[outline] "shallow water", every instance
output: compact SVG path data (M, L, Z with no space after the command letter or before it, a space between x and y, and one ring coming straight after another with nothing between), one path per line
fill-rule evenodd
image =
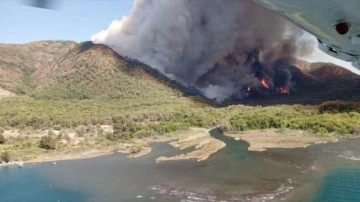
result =
M351 187L360 189L360 160L360 156L359 139L312 146L306 149L272 149L265 152L247 152L249 144L243 141L236 141L213 130L212 136L225 142L227 146L211 156L208 160L201 162L191 161L176 161L155 163L155 159L159 156L168 156L178 154L179 150L172 147L165 143L154 144L153 152L148 155L135 159L127 159L125 155L117 154L89 159L70 161L59 161L55 166L50 163L27 165L22 169L14 168L0 170L0 202L25 202L52 201L71 202L76 201L93 202L146 201L265 201L329 201L329 197L334 201L360 201L359 192L352 192ZM333 193L344 193L346 200L336 198L339 194Z
M358 202L360 198L360 168L343 168L338 170L337 170L330 173L324 178L324 182L317 195L314 201L317 202L338 201L351 202L351 201Z

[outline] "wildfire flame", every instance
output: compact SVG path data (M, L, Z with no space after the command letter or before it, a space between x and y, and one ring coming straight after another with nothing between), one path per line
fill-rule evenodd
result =
M260 84L261 82L261 86L256 86L256 87L249 85L245 86L244 89L249 97L250 96L254 93L255 96L257 94L262 95L272 94L276 93L285 94L289 95L290 89L286 85L278 86L272 86L270 82L267 79L263 78L259 79Z
M281 88L280 86L280 93L283 94L289 94L289 89L286 87L282 86Z
M260 81L263 86L268 89L270 88L270 84L269 81L265 80L267 79L262 78Z

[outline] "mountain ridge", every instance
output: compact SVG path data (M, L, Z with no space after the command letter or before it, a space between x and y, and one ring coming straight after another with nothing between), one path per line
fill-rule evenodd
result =
M27 94L39 99L87 99L98 98L102 99L127 98L138 98L152 96L200 96L202 100L215 101L205 97L201 91L195 86L187 86L165 76L155 69L134 59L119 55L109 47L101 44L95 44L89 41L80 43L69 41L40 41L26 44L0 44L0 87L17 94ZM297 84L297 91L293 92L302 96L319 88L323 88L330 94L334 91L336 95L324 95L334 100L341 93L337 85L348 88L352 91L360 86L360 76L356 75L345 69L330 63L308 63L304 61L297 60L291 70L293 79Z

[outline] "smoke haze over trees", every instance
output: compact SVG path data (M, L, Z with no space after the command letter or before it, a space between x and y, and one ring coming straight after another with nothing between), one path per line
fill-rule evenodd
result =
M136 0L130 14L122 19L113 21L108 28L94 35L91 41L108 45L120 54L137 59L159 70L168 76L181 82L201 89L208 97L222 100L234 95L240 98L245 96L243 89L250 85L255 87L260 86L262 79L266 79L270 86L279 91L281 87L292 88L290 66L291 68L293 58L311 52L308 42L303 36L304 32L290 24L280 17L259 6L251 0L171 0Z

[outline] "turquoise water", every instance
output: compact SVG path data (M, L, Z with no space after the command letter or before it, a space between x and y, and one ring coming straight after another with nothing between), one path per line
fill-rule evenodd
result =
M328 201L360 201L359 191L360 185L360 161L356 161L360 154L360 140L352 140L329 144L322 144L303 149L274 149L263 152L251 152L247 151L249 144L243 141L236 141L213 130L212 136L225 142L227 146L213 155L208 160L201 162L191 161L178 161L155 163L155 159L159 156L168 156L178 154L179 150L173 148L165 143L155 144L151 154L135 159L127 159L125 155L116 154L89 159L70 161L59 161L55 166L50 163L45 163L34 165L27 164L23 169L14 168L6 169L0 169L0 202L81 202L164 201L285 201L313 201L317 202Z
M324 178L323 184L319 191L318 195L315 199L314 202L359 202L360 200L360 168L355 169L351 169L343 168L344 169L337 170L333 172L329 173L329 175Z
M48 181L40 176L39 173L32 168L20 169L0 169L0 202L41 202L52 201L56 202L59 201L66 202L85 201L84 195L80 192L70 191L63 188L58 187L54 186Z

